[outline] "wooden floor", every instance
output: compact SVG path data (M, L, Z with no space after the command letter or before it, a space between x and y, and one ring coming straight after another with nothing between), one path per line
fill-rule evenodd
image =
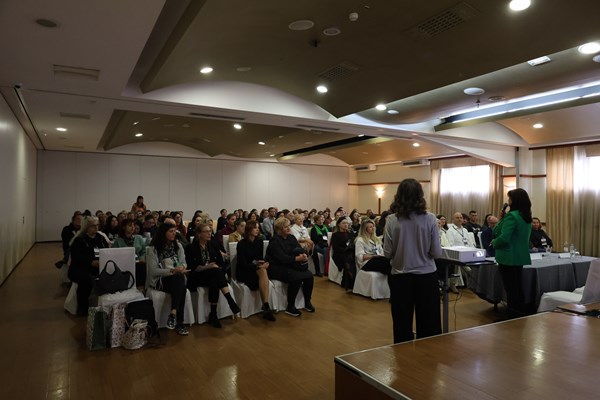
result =
M321 278L316 278L313 302L317 310L314 314L305 313L298 319L279 313L275 323L266 322L258 315L246 319L224 320L222 330L205 325L192 325L189 337L180 337L172 331L161 330L166 345L160 348L135 351L116 349L91 352L85 348L85 318L71 316L62 309L67 289L58 285L58 272L52 264L62 256L60 243L36 244L0 289L0 303L3 312L0 321L0 399L34 399L53 398L92 399L188 399L332 399L334 395L334 356L390 344L392 340L390 309L388 301L377 301L347 293L339 286ZM497 316L491 306L466 290L458 302L450 304L450 331L491 323Z

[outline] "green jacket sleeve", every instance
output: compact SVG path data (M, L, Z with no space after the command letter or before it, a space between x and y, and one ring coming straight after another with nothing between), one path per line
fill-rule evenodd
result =
M517 226L518 222L515 217L512 213L508 213L496 226L493 231L495 237L492 241L493 248L500 249L505 248L509 246L509 242Z

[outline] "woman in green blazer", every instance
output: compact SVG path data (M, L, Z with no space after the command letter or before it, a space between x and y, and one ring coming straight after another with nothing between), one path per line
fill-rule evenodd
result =
M508 318L514 318L528 314L525 304L522 283L522 275L523 265L530 265L531 261L529 253L529 239L532 227L531 202L527 193L524 189L518 188L508 192L508 204L511 210L506 215L502 216L500 221L495 227L493 231L494 238L491 245L495 248L496 259L507 296Z

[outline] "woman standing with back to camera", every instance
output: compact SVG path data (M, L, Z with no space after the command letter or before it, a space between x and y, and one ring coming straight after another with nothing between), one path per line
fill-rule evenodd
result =
M518 188L508 192L508 205L511 211L504 215L505 211L502 211L500 222L494 227L492 245L495 249L496 260L507 295L507 310L509 319L528 315L525 305L522 284L522 275L523 265L530 265L529 242L532 226L531 202L527 193L524 189Z
M413 311L416 318L416 336L420 338L441 334L440 305L437 273L434 259L442 255L436 215L426 212L426 202L421 184L414 179L404 179L399 185L391 207L392 214L387 217L384 238L384 256L391 261L391 274L388 278L393 324L394 344L413 340Z

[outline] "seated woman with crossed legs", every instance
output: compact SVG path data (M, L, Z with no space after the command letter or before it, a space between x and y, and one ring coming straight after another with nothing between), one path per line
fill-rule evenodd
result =
M263 241L259 237L260 232L257 221L247 221L245 230L244 237L237 245L237 267L236 276L237 280L245 284L252 290L259 290L262 302L263 318L270 321L275 321L275 318L271 310L268 302L269 292L269 279L267 271L269 267L269 263L264 261L263 252Z
M357 267L365 271L370 271L379 272L386 275L390 273L390 265L389 260L384 257L382 243L381 239L375 235L375 226L373 221L367 219L362 222L360 227L358 236L355 243L355 255Z
M178 334L184 336L188 335L188 331L184 324L184 310L186 294L186 280L185 275L188 271L185 261L185 256L183 248L176 238L176 233L177 229L175 225L167 223L163 223L158 229L151 243L152 247L148 247L146 253L147 277L147 286L160 291L170 294L171 298L171 309L167 323L167 329L175 329Z
M237 304L231 295L223 267L225 264L220 251L218 244L211 240L212 228L208 225L202 223L196 227L196 235L194 241L187 247L185 252L188 265L191 271L188 276L188 289L195 290L199 287L208 287L208 298L210 305L209 322L213 327L220 328L222 327L217 314L217 308L219 297L219 291L221 291L225 297L234 316L238 314L240 310Z

